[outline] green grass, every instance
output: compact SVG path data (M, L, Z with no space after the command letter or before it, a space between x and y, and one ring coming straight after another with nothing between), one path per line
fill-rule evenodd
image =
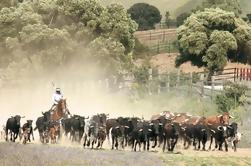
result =
M228 166L234 166L239 165L246 166L251 165L251 158L245 157L232 157L234 156L229 157L225 157L219 156L221 157L210 156L204 157L188 155L170 154L161 154L161 157L160 157L163 162L169 165L181 166L185 165L202 166L223 166L221 165Z

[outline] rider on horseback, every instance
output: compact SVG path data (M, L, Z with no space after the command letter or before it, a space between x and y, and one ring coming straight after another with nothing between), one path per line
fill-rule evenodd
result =
M63 99L63 94L62 96L61 89L60 88L56 88L56 90L52 97L53 103L53 104L50 110L51 111L55 110L56 106L57 106L59 101L62 99Z

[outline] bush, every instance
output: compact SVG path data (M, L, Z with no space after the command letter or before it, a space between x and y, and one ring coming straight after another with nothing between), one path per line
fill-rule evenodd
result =
M134 54L134 58L136 59L141 58L143 58L150 53L148 52L150 51L148 47L144 45L136 38L135 39L135 43Z
M247 88L246 86L235 83L229 82L224 85L224 90L222 94L216 96L216 97L215 101L218 107L218 111L221 112L228 112L232 109L237 107L243 104L245 98L242 96L245 96L245 92L246 92Z

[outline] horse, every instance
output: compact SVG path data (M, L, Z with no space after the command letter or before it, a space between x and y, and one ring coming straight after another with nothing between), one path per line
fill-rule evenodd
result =
M53 121L58 121L62 119L62 118L66 118L68 114L70 114L68 109L67 108L66 99L61 99L58 103L54 110L52 110L52 112L50 120Z
M61 124L61 120L67 118L67 117L70 113L67 107L66 100L67 99L61 99L56 106L54 110L51 110L51 114L50 119L51 122L59 122L59 124ZM63 133L59 131L62 131L62 125L60 125L60 128L58 132L57 131L59 139L61 138L61 135Z

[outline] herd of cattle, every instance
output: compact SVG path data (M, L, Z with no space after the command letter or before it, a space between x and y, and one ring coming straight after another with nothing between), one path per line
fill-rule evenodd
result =
M214 140L214 149L223 150L223 144L225 147L225 151L228 151L228 144L231 143L233 149L236 151L236 147L241 138L241 135L238 131L237 123L234 122L230 123L230 118L234 118L228 113L224 113L220 115L205 117L193 116L186 113L174 113L169 111L165 111L157 115L153 115L150 120L144 120L143 118L131 117L119 117L115 119L108 118L109 115L104 113L95 115L89 118L77 115L74 115L69 118L65 118L57 122L50 120L51 113L48 111L36 120L36 127L32 129L32 120L27 120L27 123L21 126L20 121L22 117L17 115L8 119L6 125L1 133L1 137L8 141L8 137L10 136L10 140L14 142L18 137L25 144L32 139L34 140L33 130L38 130L41 143L57 143L62 137L64 135L73 142L83 143L83 147L98 148L102 148L104 141L107 139L112 149L124 148L130 145L133 151L141 150L141 145L143 145L143 149L146 150L162 146L163 152L164 150L173 151L178 141L178 140L183 143L184 149L188 149L192 145L195 150L206 150L206 143L210 142L208 151L210 149Z

